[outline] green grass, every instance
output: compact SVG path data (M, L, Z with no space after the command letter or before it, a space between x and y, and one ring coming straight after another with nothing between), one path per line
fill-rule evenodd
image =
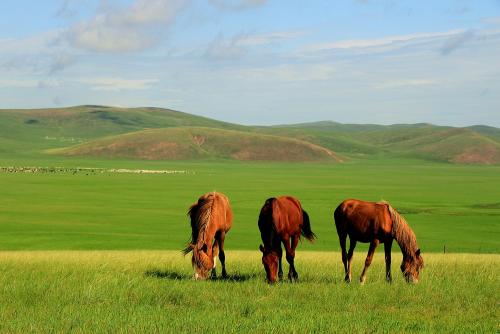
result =
M66 252L0 252L0 332L13 333L36 332L175 332L179 333L208 332L261 333L362 332L432 332L449 333L498 332L500 315L498 303L500 255L447 254L443 255L429 254L425 256L426 266L417 285L407 285L397 270L401 258L399 254L393 257L394 284L385 283L382 253L376 255L365 285L354 282L349 285L344 284L339 253L297 252L296 266L301 280L293 284L286 282L271 286L265 283L259 252L227 251L227 267L232 280L199 282L190 279L192 274L188 258L183 258L179 252L164 251ZM357 277L362 267L362 257L355 255L354 272Z
M27 165L187 170L187 174L154 175L99 173L12 174L0 173L2 196L0 203L0 249L12 250L161 249L182 249L189 236L189 224L186 215L187 208L203 193L215 190L223 192L229 196L234 213L234 224L226 239L228 249L243 249L256 250L260 242L256 219L266 198L284 194L296 195L311 216L312 228L319 238L315 244L301 243L298 249L319 250L339 250L338 240L332 217L333 210L344 199L386 200L402 212L415 232L423 253L443 251L444 246L449 252L500 253L500 166L462 166L398 160L365 160L342 164L291 164L267 163L126 161L112 160L100 161L67 159L16 162ZM9 165L14 161L0 159L0 165ZM358 245L361 252L366 246Z

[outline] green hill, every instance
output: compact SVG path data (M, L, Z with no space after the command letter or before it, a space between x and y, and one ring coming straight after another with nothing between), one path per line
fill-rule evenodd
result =
M151 128L160 128L184 126L202 126L216 128L240 128L240 126L168 109L154 108L123 108L87 105L67 108L0 110L0 143L9 141L15 145L6 144L2 145L6 151L38 151L45 148L65 147L110 135L121 134Z
M207 159L215 158L249 160L316 161L325 158L317 152L329 152L337 157L336 153L359 159L375 156L403 157L455 163L500 164L500 129L482 125L459 128L432 125L424 123L416 124L377 125L373 124L343 124L329 121L275 126L246 126L219 121L168 109L154 108L124 108L90 105L65 108L13 110L0 110L0 157L23 157L28 159L49 149L74 147L63 151L66 155L99 156L106 142L110 153L111 140L116 140L121 146L113 155L141 159L152 159L155 154L162 159ZM173 138L167 138L164 131L143 131L155 129L177 129L181 127L203 127L206 134L201 136L211 139L202 147L194 145L186 129L167 133ZM288 146L288 139L302 145ZM124 138L134 138L135 144L131 142L124 143ZM233 130L240 132L236 135L221 130ZM156 153L146 152L156 146ZM314 148L314 155L304 147ZM217 142L217 146L209 147L211 142ZM286 143L280 146L280 153L276 143ZM249 148L246 154L241 146ZM293 150L289 147L300 147L301 149ZM270 142L275 142L267 151ZM267 136L273 136L274 140L270 140ZM154 139L163 144L155 144Z
M87 143L63 149L51 150L50 153L71 156L93 156L113 158L127 158L151 160L187 160L210 159L223 159L267 161L341 161L341 157L329 150L310 143L295 139L240 131L198 127L178 127L173 128L146 130L98 139Z

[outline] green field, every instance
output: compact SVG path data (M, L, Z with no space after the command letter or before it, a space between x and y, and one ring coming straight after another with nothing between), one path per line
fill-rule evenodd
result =
M127 109L88 106L53 110L0 111L0 332L205 332L212 331L235 332L494 332L500 330L498 292L500 288L500 129L487 127L451 128L423 124L386 126L370 125L346 125L330 122L274 127L248 127L220 122L173 111L151 108ZM415 232L426 264L418 285L406 285L399 270L401 254L395 242L393 248L393 284L384 283L383 247L379 247L365 285L357 283L368 245L358 244L354 257L354 284L344 285L338 240L332 216L337 205L346 198L389 201L406 219ZM282 283L268 287L257 248L261 242L257 224L259 210L267 198L287 194L299 197L318 238L314 245L305 241L299 244L296 263L300 279L298 284ZM191 234L186 210L203 193L215 190L228 194L234 213L234 223L225 240L227 263L230 281L193 282L189 257L183 258L180 252ZM181 153L192 149L196 154L184 156L187 160L159 161L149 147L178 147ZM343 162L314 156L319 145L342 158ZM115 169L178 171L170 174L120 173ZM47 167L34 173L4 170L5 166ZM289 162L305 154L317 162ZM76 156L63 156L56 152L77 152ZM442 162L474 162L469 165ZM282 161L269 163L269 157ZM92 148L86 154L80 148Z
M0 332L11 333L40 332L100 332L157 332L180 333L205 332L263 333L386 332L492 333L499 330L498 285L500 255L447 254L443 255L428 254L420 284L408 286L396 270L393 284L385 283L382 257L376 257L365 285L343 283L339 253L298 252L296 264L300 279L299 283L282 283L272 286L265 284L258 251L227 251L227 267L232 280L200 282L191 280L190 261L173 251L46 252L0 252ZM355 256L354 270L357 274L361 269L362 259Z
M268 197L286 194L297 196L310 215L313 229L318 236L317 242L312 245L304 241L298 249L317 250L339 250L338 241L332 217L333 210L344 199L387 200L404 215L416 233L422 252L442 252L445 245L447 252L500 253L500 166L465 166L414 161L392 160L367 160L341 164L288 164L217 162L213 163L73 160L61 161L36 161L36 165L54 165L115 168L134 168L164 170L182 170L185 174L161 174L157 175L89 172L25 173L0 173L2 196L0 203L0 250L18 250L181 249L189 237L189 225L186 214L187 209L202 193L215 190L226 193L230 198L234 213L234 225L227 238L227 249L257 250L260 240L257 225L258 212Z

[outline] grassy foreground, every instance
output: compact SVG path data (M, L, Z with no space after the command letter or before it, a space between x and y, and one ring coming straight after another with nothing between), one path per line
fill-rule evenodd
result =
M384 282L383 256L378 253L370 269L367 283L362 286L357 282L350 285L344 284L339 253L298 251L296 262L301 281L295 284L285 283L270 286L265 283L259 253L250 251L227 251L227 266L232 279L202 282L191 281L190 260L173 251L45 251L23 252L0 252L0 332L216 332L408 332L421 331L444 332L494 332L499 330L500 315L498 301L500 266L500 255L440 254L425 254L426 266L418 285L405 284L398 270L400 254L394 256L393 265L394 283L390 285ZM359 275L364 257L359 253L355 255L354 274Z

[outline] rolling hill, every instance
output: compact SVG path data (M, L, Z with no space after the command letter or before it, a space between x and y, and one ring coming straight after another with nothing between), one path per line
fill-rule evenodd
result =
M70 156L89 156L130 158L150 160L187 160L210 159L228 159L252 161L342 161L341 157L328 149L303 141L290 138L239 131L198 127L179 127L173 128L146 130L94 140L86 143L64 149L52 150L52 153Z
M92 105L64 108L12 110L0 110L0 156L29 157L47 152L69 156L83 156L117 157L139 159L225 159L269 161L339 161L348 158L362 159L377 156L403 157L454 163L500 164L500 129L482 125L458 128L425 124L399 124L386 126L373 124L343 124L329 121L275 126L246 126L219 121L168 109L154 108L122 108Z

